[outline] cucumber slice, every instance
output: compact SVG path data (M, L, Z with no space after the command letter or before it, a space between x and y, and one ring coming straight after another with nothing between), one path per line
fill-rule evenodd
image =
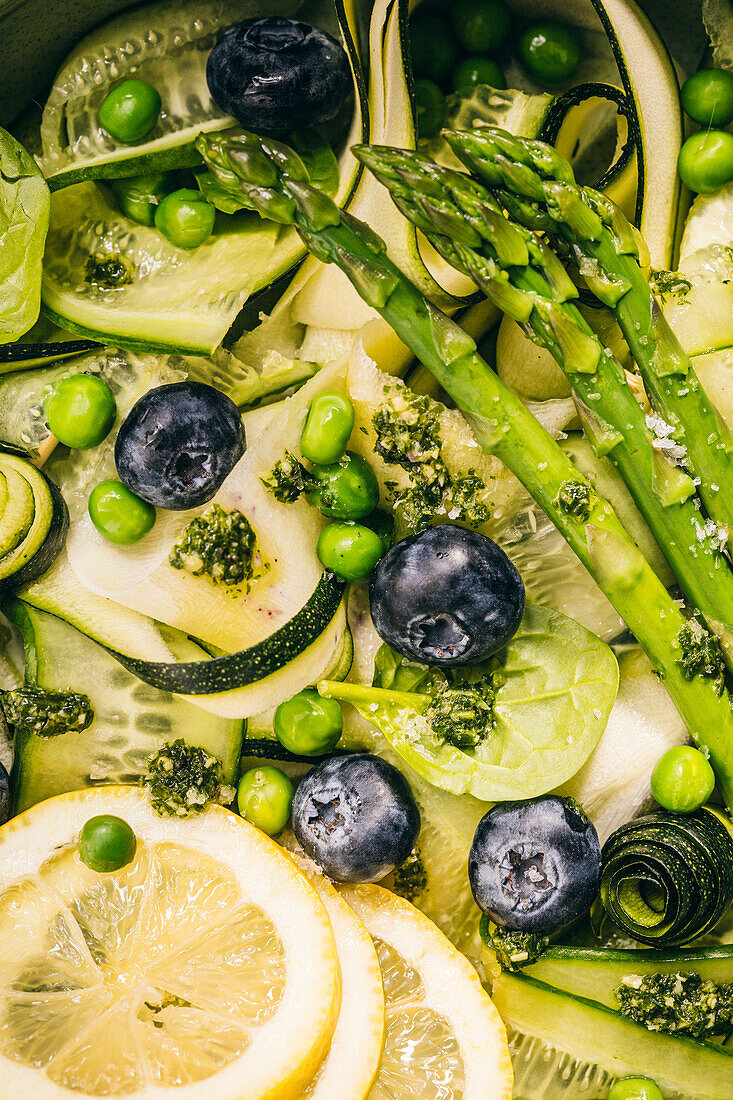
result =
M306 252L294 229L267 222L248 212L234 215L218 214L213 237L189 253L170 245L155 229L136 225L119 213L109 194L93 183L80 183L53 195L42 292L44 314L71 332L135 350L157 350L210 355L220 343L245 303L290 271ZM205 79L205 61L218 29L259 10L257 4L232 7L221 0L209 0L201 15L198 0L179 5L166 0L161 6L127 16L101 29L84 51L63 70L49 104L44 132L45 170L98 177L112 172L109 159L123 166L122 153L101 149L96 114L103 89L129 67L124 57L142 52L134 71L158 86L173 112L164 122L171 132L150 142L152 160L140 165L140 146L125 172L150 171L162 154L156 141L168 149L172 141L179 150L202 129L222 128L221 116L208 120L202 102L209 102ZM334 0L337 21L355 78L355 110L351 133L339 161L339 184L335 197L340 204L347 204L358 177L358 165L349 149L352 142L368 139L364 89L357 43L357 15L351 3ZM112 286L100 263L114 260L119 272ZM71 129L73 149L64 146L64 131ZM191 45L191 34L201 36ZM70 105L64 106L73 88Z
M181 512L159 510L152 532L134 546L118 547L102 538L83 510L77 513L68 542L68 559L79 583L88 590L155 619L231 654L258 644L283 627L306 605L317 587L324 570L316 554L316 541L325 521L323 515L303 500L288 504L279 503L262 482L288 450L298 454L299 439L310 402L317 393L327 389L344 389L342 371L335 367L321 372L283 405L280 417L253 441L214 499L225 509L242 511L254 530L262 566L247 590L235 591L170 566L168 556L187 525L205 508ZM84 499L100 475L101 456L76 470L75 496ZM105 452L112 463L114 442L111 437L96 451ZM71 487L59 472L59 485L65 493Z
M166 156L189 148L200 130L221 129L233 123L212 101L205 75L207 57L221 30L243 18L272 12L262 0L164 0L123 14L95 29L77 45L58 72L44 109L41 125L42 156L39 162L53 189L104 175L134 175L180 165L165 163ZM159 121L148 139L133 146L116 142L100 127L98 115L100 105L113 84L131 75L155 85L164 103ZM286 14L298 5L279 2L277 11Z
M676 951L667 953L654 950L620 950L560 947L549 947L537 962L523 969L523 974L574 995L587 998L615 1010L620 1007L615 992L625 977L636 975L691 973L698 974L702 979L724 984L733 983L733 947L722 947Z
M48 569L63 548L69 525L69 516L64 500L53 482L30 462L26 453L19 451L7 444L0 444L0 471L4 476L7 485L8 499L0 521L0 590L8 591L28 583Z
M182 736L191 745L201 746L221 761L225 783L235 783L244 723L212 716L179 698L146 685L124 669L106 651L62 620L16 602L9 609L10 616L22 632L26 651L26 682L49 691L81 691L89 697L94 711L94 722L85 730L47 739L20 731L17 737L14 776L16 813L52 795L100 783L139 782L146 770L146 758L165 742Z
M606 1095L612 1079L627 1076L652 1076L667 1100L730 1100L733 1077L733 1052L713 1044L652 1032L593 1001L558 990L524 975L501 973L492 984L492 999L507 1027L515 1074L514 1095L520 1100L564 1100L573 1095L592 1097Z

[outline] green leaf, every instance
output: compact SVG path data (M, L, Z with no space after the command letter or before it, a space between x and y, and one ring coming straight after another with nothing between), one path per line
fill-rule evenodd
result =
M50 192L34 160L10 134L0 128L0 343L14 342L32 327L39 315L42 262L50 211Z
M432 784L456 794L468 793L483 801L513 800L537 796L555 788L576 773L590 756L606 726L618 687L618 666L612 651L592 633L559 612L528 604L519 629L492 673L496 690L493 730L473 749L460 749L438 737L423 715L433 698L424 674L418 685L425 694L406 689L400 674L421 668L406 661L396 669L391 658L380 649L375 668L380 684L392 680L389 688L327 682L319 684L321 694L351 703L370 722L377 727L406 763Z

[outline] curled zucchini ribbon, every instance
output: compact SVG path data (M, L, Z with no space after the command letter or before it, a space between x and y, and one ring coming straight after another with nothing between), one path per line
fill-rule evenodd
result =
M604 846L601 901L611 919L638 942L652 946L681 946L713 929L733 901L733 837L717 812L704 808L694 814L684 815L656 812L630 822L613 833Z

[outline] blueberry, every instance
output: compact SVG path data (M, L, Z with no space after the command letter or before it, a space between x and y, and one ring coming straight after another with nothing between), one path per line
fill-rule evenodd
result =
M595 827L575 803L557 796L546 796L525 801L497 803L482 819L476 831L470 852L468 865L470 885L477 904L500 927L544 936L553 934L585 914L598 894L601 876L601 850Z
M420 828L420 814L406 779L395 767L378 757L368 754L352 754L343 757L327 759L312 769L298 785L293 804L292 819L295 836L304 850L330 878L338 882L363 883L378 881L405 861L415 845Z
M11 801L10 780L7 772L4 766L0 762L0 825L5 824L9 819L11 815Z
M269 17L244 20L229 28L210 53L207 65L207 81L212 97L220 107L247 128L258 131L291 130L318 126L332 121L342 113L352 94L352 76L347 56L341 45L330 35L306 23L282 17Z
M370 589L371 612L377 634L394 649L408 659L436 666L464 666L481 662L506 645L518 629L524 609L525 593L521 576L503 551L490 539L480 534L450 525L439 525L398 542L382 558L372 574Z
M245 437L240 415L231 399L210 386L195 381L186 381L152 388L136 402L120 428L115 447L115 459L119 478L134 494L157 507L175 510L185 510L205 504L214 496L245 450Z

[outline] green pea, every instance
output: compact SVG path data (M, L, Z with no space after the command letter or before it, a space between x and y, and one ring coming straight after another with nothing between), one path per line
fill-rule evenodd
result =
M44 409L49 429L60 442L73 449L85 449L97 446L107 437L113 425L116 414L116 404L111 389L105 381L96 375L81 373L63 378L57 383L44 403Z
M101 873L117 871L132 862L136 854L137 844L135 834L127 822L117 816L104 814L96 816L88 820L82 828L78 844L79 856L83 863L93 871Z
M138 79L128 79L119 84L109 92L101 104L99 112L99 120L102 127L111 137L126 144L138 142L148 136L157 123L161 111L162 103L160 95L155 87L145 81Z
M427 138L432 136L438 132L444 124L446 119L446 102L443 93L436 83L430 80L420 78L414 81L414 94L416 110L418 137Z
M278 741L290 752L303 756L320 756L329 753L335 748L343 730L343 713L338 700L322 698L316 690L306 689L279 705L274 713L273 728Z
M552 85L568 81L574 77L579 67L582 54L582 45L580 35L576 28L562 24L550 22L541 22L528 27L518 39L518 53L521 61L529 74L540 84Z
M154 217L155 226L171 244L183 249L194 249L204 243L212 234L216 216L216 208L205 199L200 191L183 188L175 191L165 196L157 207Z
M477 56L467 58L460 62L454 71L453 78L455 91L462 95L469 95L477 85L488 85L494 88L502 89L506 88L506 82L502 70L496 62L488 58Z
M153 226L156 209L163 197L172 190L175 177L172 173L152 173L145 175L112 181L110 186L121 212L132 221L142 225Z
M715 785L715 777L712 767L704 754L694 747L688 746L677 746L665 752L654 767L651 778L651 788L654 799L664 808L679 813L690 813L696 811L709 799Z
M662 1093L654 1082L648 1078L630 1077L616 1081L612 1086L608 1094L607 1100L664 1100Z
M237 801L240 815L271 837L281 832L290 818L294 792L293 784L286 774L274 766L260 766L249 770L243 774L238 786Z
M97 530L109 540L117 545L132 545L149 533L155 523L156 512L153 506L137 496L121 482L110 479L102 482L95 486L90 495L88 503L89 514Z
M698 193L712 193L733 180L733 135L725 131L717 130L709 130L691 135L684 143L679 154L678 169L681 178L687 187Z
M379 486L373 471L366 461L358 455L347 451L339 461L326 465L315 464L311 472L319 484L307 494L307 501L328 517L347 520L357 520L366 517L376 508L379 498Z
M457 60L459 49L453 29L447 19L432 15L426 15L412 21L410 31L413 71L415 76L440 83L448 80Z
M467 53L492 53L501 48L507 39L511 29L511 14L505 3L500 0L459 0L452 8L452 23L459 41Z
M696 72L686 80L681 89L681 102L686 115L705 128L719 128L727 126L733 119L733 75L730 71L718 69L707 69Z
M322 464L330 464L338 461L345 451L354 423L354 408L349 399L342 394L329 392L320 394L314 398L309 408L305 424L301 435L300 446L302 455L311 462Z
M385 552L383 543L378 534L363 525L343 522L328 524L322 531L317 542L317 554L323 566L348 582L367 581L376 564Z

